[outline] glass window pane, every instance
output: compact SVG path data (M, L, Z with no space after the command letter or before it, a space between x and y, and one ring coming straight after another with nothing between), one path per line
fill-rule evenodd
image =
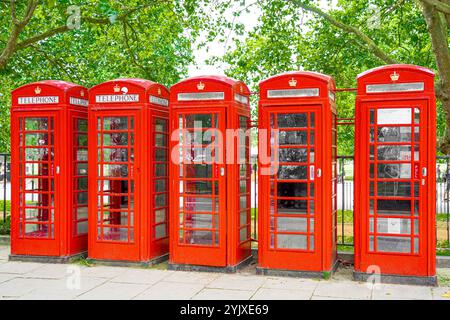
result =
M307 200L277 200L277 206L278 214L307 214ZM314 208L312 208L312 213L314 212Z
M377 200L377 213L379 214L394 215L410 215L412 214L411 209L411 201L409 200Z
M283 249L307 249L307 236L305 235L296 235L278 234L277 237L277 247Z
M212 229L212 215L210 214L185 214L184 216L186 229L187 228L200 229Z
M167 181L165 180L155 180L155 192L162 192L167 191L167 187L166 185Z
M282 217L278 217L277 220L277 231L280 232L286 231L291 232L307 232L307 218L300 218Z
M210 114L192 114L190 115L185 115L185 127L188 128L202 128L200 127L207 128L211 128L212 126L212 115Z
M288 127L307 127L307 114L305 113L301 113L299 114L278 114L277 117L278 126L279 128Z
M104 117L103 120L103 130L127 130L128 128L128 117Z
M155 135L155 146L162 147L166 146L166 138L167 136L163 134L158 133L156 134Z
M411 186L410 182L378 182L377 186L378 188L377 192L378 196L385 196L406 197L410 197L411 195Z
M167 132L167 120L157 118L156 120L155 118L155 131L162 132Z
M411 232L411 220L409 219L393 218L378 218L377 221L377 231L378 233L401 234L410 234Z
M279 162L307 162L307 149L303 148L288 148L284 149L279 149Z
M308 169L307 171L307 166L291 166L281 165L280 167L279 165L278 175L278 179L288 179L305 180L307 179L307 175Z
M379 146L377 147L377 151L378 159L381 160L393 160L410 161L412 157L411 146Z
M194 180L190 180L185 182L186 190L185 188L184 193L189 194L213 194L213 182L211 181Z
M211 231L191 230L186 230L185 239L186 237L186 243L193 245L197 244L200 245L213 245L212 238L213 233Z
M409 126L407 127L379 127L378 130L378 142L411 142L411 127Z
M284 183L278 183L277 188L279 198L280 197L306 197L307 195L307 188L308 184L306 183L286 183L282 182Z
M378 178L384 178L391 179L398 178L407 179L411 178L411 164L378 164Z
M280 130L278 133L278 137L279 145L306 145L308 144L307 137L307 131L284 131Z
M179 174L185 178L212 178L212 165L204 164L186 164L183 166L184 170L184 176L182 171L181 173Z
M186 197L185 200L185 207L187 211L198 212L212 212L212 198L198 197Z
M155 223L160 223L166 221L166 209L165 208L161 209L155 210Z
M410 253L411 251L411 240L410 238L400 237L385 237L380 236L378 237L377 238L377 251L382 252L389 252Z
M162 238L167 236L166 225L167 224L162 224L155 226L155 238L157 239Z

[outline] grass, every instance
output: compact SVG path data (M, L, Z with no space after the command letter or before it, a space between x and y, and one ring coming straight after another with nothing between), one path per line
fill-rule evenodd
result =
M5 202L6 202L6 213L9 214L11 210L11 201L9 200L3 201L5 200L0 200L0 211L3 211ZM0 219L3 219L3 215L1 215Z
M6 220L1 219L0 222L0 235L9 235L10 233L10 227L11 221L9 214L6 218Z
M446 276L447 275L439 274L439 272L437 276L438 278L439 286L443 287L448 286L450 286L450 277Z
M90 262L87 258L83 257L77 257L72 259L71 258L70 263L71 263L83 266L90 267L94 266L94 264Z

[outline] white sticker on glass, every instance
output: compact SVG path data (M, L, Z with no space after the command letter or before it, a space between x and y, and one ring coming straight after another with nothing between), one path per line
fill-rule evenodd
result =
M412 109L410 108L388 108L384 109L378 109L377 112L377 122L379 125L386 124L411 124L412 118Z
M389 218L387 219L388 227L387 233L392 234L401 234L401 219L397 218Z

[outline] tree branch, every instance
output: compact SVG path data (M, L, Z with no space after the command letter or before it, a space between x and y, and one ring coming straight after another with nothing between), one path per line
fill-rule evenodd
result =
M32 17L36 8L39 3L39 0L29 0L24 19L21 21L17 21L15 7L15 0L11 0L11 13L13 21L16 21L13 25L13 28L6 44L0 56L0 69L4 68L11 57L16 51L26 48L38 42L62 33L69 31L71 29L66 25L60 26L46 31L38 35L29 38L18 43L18 37ZM139 5L124 12L117 16L116 20L112 21L108 18L101 18L86 16L82 16L80 20L92 24L109 25L115 22L124 22L129 16L138 11L151 6L157 2L152 2L149 4Z
M377 45L374 41L367 36L367 35L357 28L348 25L336 19L329 14L316 7L304 3L300 0L290 0L290 2L304 9L305 10L316 14L323 18L336 27L340 29L349 33L353 34L363 41L369 51L382 61L388 64L394 64L398 62L395 59L391 57L379 47Z
M433 6L439 11L445 14L450 15L450 5L438 0L421 0L422 3L427 4Z
M16 49L18 38L20 34L28 23L33 15L35 10L39 3L39 0L29 0L27 5L23 19L19 21L17 18L16 12L15 1L11 0L11 6L12 28L8 40L3 50L0 55L0 69L3 69L10 58L14 53Z

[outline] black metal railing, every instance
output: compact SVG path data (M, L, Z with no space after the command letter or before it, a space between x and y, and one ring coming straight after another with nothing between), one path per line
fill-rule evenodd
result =
M353 175L353 156L338 156L338 186L337 190L338 196L338 245L353 246ZM450 249L450 156L438 156L436 163L436 214L437 246L440 249ZM11 194L10 183L10 155L6 153L0 153L0 184L2 188L0 191L0 200L2 213L0 219L5 221L9 215ZM252 234L254 240L258 239L257 230L257 200L258 196L257 191L257 165L256 157L252 157L252 213L253 217Z
M338 244L342 245L353 246L353 193L353 156L338 156L338 220ZM450 249L450 160L450 156L438 156L436 163L436 205L436 220L437 248L442 249Z

